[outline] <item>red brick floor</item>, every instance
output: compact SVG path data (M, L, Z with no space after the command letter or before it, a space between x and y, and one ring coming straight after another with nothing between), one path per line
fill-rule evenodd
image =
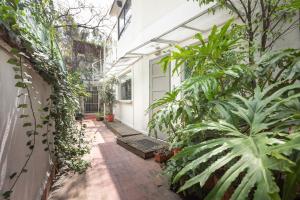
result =
M160 166L151 159L149 160L144 160L116 144L116 137L111 131L107 129L103 123L99 122L85 121L87 125L86 136L93 139L93 146L90 153L86 158L91 161L91 167L84 174L78 175L70 174L60 178L54 186L54 191L50 194L50 199L55 200L175 200L180 199L176 194L169 190L165 178L162 177Z

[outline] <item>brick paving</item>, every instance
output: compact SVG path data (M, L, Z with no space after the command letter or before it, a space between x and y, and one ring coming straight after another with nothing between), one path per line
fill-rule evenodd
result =
M86 135L91 138L94 138L93 146L90 154L85 158L91 161L91 167L83 174L70 174L60 178L55 184L49 199L54 200L175 200L180 199L176 194L169 190L165 179L161 174L161 169L159 164L155 163L153 159L145 160L128 151L122 147L116 144L116 136L109 130L105 126L102 122L95 122L89 120L85 122L87 125Z

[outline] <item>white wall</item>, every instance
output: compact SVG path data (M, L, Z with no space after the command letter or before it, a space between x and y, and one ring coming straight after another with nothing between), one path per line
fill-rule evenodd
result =
M117 101L117 102L114 108L114 112L117 119L123 123L145 134L148 134L147 126L149 119L149 115L147 112L149 105L149 92L150 87L149 82L149 62L159 56L153 55L144 57L129 68L133 72L132 93L132 101ZM181 76L176 74L171 77L171 88L174 88L180 84L181 80ZM124 70L128 72L128 69Z
M149 117L148 113L146 111L149 106L149 59L151 59L147 57L140 60L140 61L133 65L132 70L133 68L133 100L134 122L134 128L139 131L143 133L147 133L147 124Z
M117 101L116 105L114 106L114 110L115 118L128 126L133 127L133 109L132 102L127 102Z
M0 188L1 194L9 188L12 184L14 179L10 180L9 176L15 172L19 172L27 157L26 157L30 151L26 144L29 139L26 135L26 131L31 129L22 127L25 121L33 121L32 116L28 109L18 109L17 106L22 103L28 103L28 98L24 97L18 98L17 96L25 89L21 89L14 86L16 82L14 78L15 73L12 68L13 66L7 63L7 61L10 57L1 47L4 43L0 41ZM28 172L22 174L13 191L11 198L13 200L33 200L41 199L41 195L44 189L44 185L47 179L47 174L50 166L48 152L44 152L45 144L42 144L42 134L46 132L46 128L38 130L40 134L36 136L36 143L33 154L28 164L27 168ZM33 97L33 106L37 119L41 118L38 109L44 107L46 104L46 100L50 94L50 86L32 69L27 69L24 70L32 76L32 87L30 91ZM30 114L30 117L25 120L18 118L22 114ZM42 123L40 119L38 123Z

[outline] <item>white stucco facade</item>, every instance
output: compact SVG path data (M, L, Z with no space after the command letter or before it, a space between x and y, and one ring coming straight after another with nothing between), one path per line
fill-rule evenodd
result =
M23 92L21 88L15 87L17 81L14 77L15 73L13 69L13 65L8 64L7 62L11 56L8 52L9 50L9 46L0 40L0 124L0 188L1 194L9 189L16 177L16 175L11 181L9 176L16 172L20 171L30 152L29 148L26 144L30 139L25 132L32 129L28 127L23 127L23 122L33 122L33 118L28 108L26 109L17 108L19 104L29 103L28 96L23 96L18 98L17 96ZM14 188L10 199L17 200L40 200L46 184L49 175L50 167L49 152L43 151L47 146L41 142L43 139L42 134L46 132L46 127L38 130L39 134L36 137L36 141L33 153L26 168L27 172L22 174ZM32 102L38 124L42 124L42 122L39 110L47 105L46 100L50 94L50 87L32 68L24 67L24 71L32 76L32 87L30 87L30 92L33 100ZM20 118L21 113L31 115L27 118Z
M150 61L166 53L173 48L170 44L159 46L161 50L154 53L148 53L142 54L142 45L157 39L174 40L178 45L183 46L189 45L196 42L192 37L194 33L201 32L205 37L213 25L219 26L223 24L232 17L225 12L217 12L215 15L207 13L207 9L215 5L212 4L200 7L197 2L182 0L131 0L132 8L132 14L130 22L118 40L117 37L117 24L111 35L115 40L115 45L114 55L110 57L111 62L116 63L123 58L134 56L138 53L141 53L139 58L131 64L124 64L124 66L120 66L116 64L112 67L116 69L120 68L123 69L115 73L119 76L129 71L132 71L132 97L131 101L123 101L121 100L117 102L114 110L116 118L125 124L143 133L148 134L147 125L149 119L149 115L146 111L150 104L150 76L149 65ZM300 48L300 38L299 29L295 29L293 32L286 35L283 40L277 42L276 48ZM170 78L171 89L180 84L181 80L181 76L175 75ZM198 31L192 32L192 30L177 28L182 25L194 26L203 31ZM112 7L111 14L117 17L120 12L120 8Z

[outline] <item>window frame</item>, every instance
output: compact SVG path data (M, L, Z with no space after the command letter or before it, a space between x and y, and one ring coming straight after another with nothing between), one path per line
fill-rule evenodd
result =
M127 72L128 73L122 74L119 78L119 84L118 89L119 93L118 97L119 101L132 101L133 97L133 81L132 72L131 70ZM130 94L122 94L123 88L122 89L123 85L121 84L126 84L130 83ZM126 77L126 75L129 75L130 73L130 77L127 79L125 79L122 83L122 78ZM126 98L128 96L130 96L130 98ZM125 88L125 92L127 91ZM125 95L125 98L122 98L124 97Z
M132 14L130 14L130 15L126 20L126 15L128 12L128 10L130 10L132 6L132 4L131 0L126 0L126 1L118 17L118 38L119 40L121 36L127 27L131 20ZM124 23L121 25L123 25L120 31L120 25L121 24L120 22ZM130 5L128 8L128 4ZM123 19L120 18L123 17Z

